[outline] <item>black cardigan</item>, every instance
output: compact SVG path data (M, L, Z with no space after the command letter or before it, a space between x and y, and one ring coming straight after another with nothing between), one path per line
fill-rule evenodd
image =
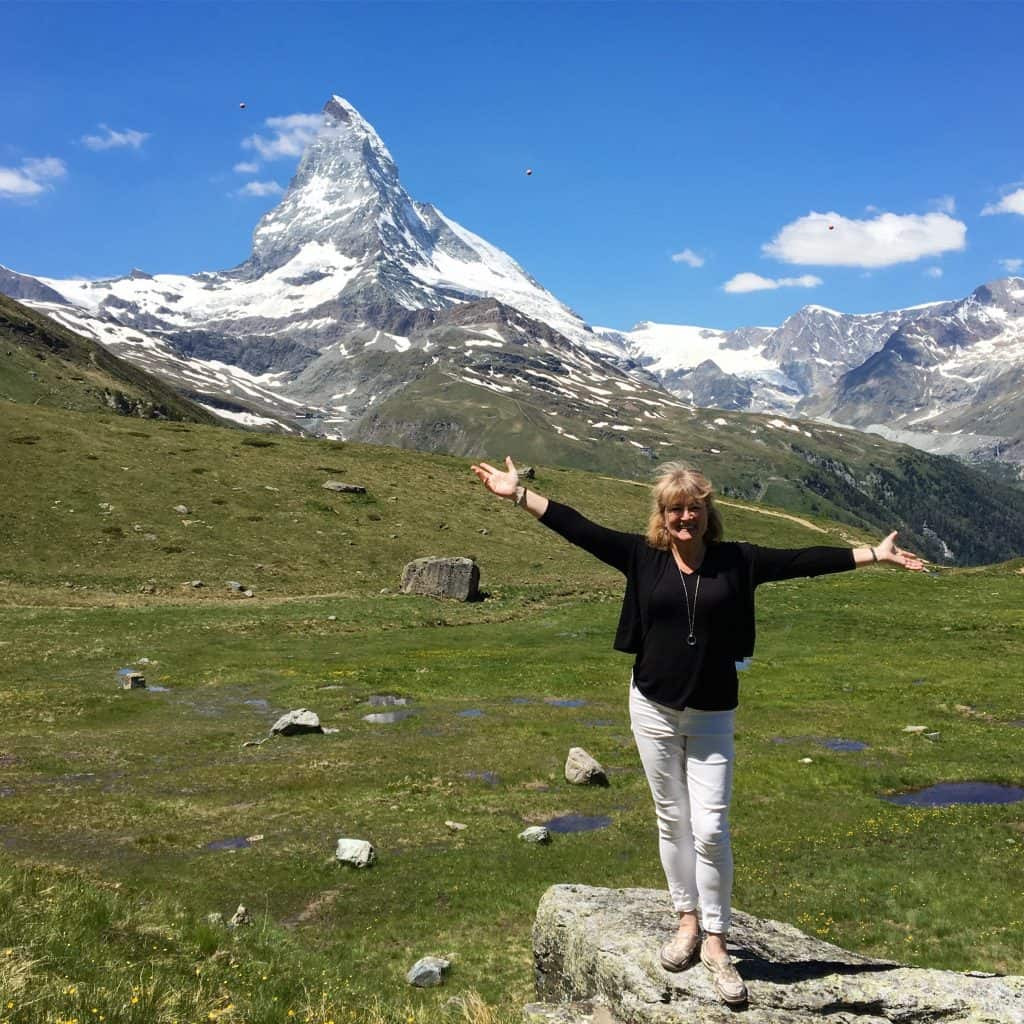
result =
M782 549L762 547L748 543L716 542L708 546L705 558L725 580L734 598L727 614L719 615L712 626L714 642L739 660L753 655L755 640L754 592L759 583L838 572L856 568L851 548L811 547L800 549ZM624 598L614 643L615 649L635 654L641 652L649 621L647 602L652 590L664 572L676 569L672 553L651 547L644 536L608 529L592 522L570 507L550 500L548 507L540 521L566 539L623 573L626 578ZM671 652L665 652L663 671L668 676L672 674Z

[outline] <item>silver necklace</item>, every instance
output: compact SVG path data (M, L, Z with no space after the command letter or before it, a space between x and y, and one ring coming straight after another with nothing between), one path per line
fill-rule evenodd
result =
M686 574L684 574L677 564L677 570L681 579L686 607L688 627L687 644L691 646L695 646L697 641L694 634L694 629L699 591L700 578L699 574L694 573L696 579L692 615L686 581Z

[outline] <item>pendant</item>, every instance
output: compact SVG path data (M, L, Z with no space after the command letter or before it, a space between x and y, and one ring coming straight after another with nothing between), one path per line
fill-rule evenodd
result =
M696 646L696 640L695 636L691 633L687 638L687 644L690 646Z

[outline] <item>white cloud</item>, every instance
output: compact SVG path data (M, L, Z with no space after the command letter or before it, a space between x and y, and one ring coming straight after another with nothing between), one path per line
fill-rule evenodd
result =
M925 275L931 278L941 278L943 275L943 268L936 266L931 266L924 271Z
M751 272L743 272L737 274L722 286L723 290L729 293L743 293L766 290L773 290L784 287L794 287L811 288L821 285L823 280L813 275L803 275L799 277L771 279Z
M937 211L951 215L955 212L956 206L955 198L950 195L946 195L932 199L930 205Z
M244 161L235 164L233 170L238 173L245 174L251 174L255 173L259 170L261 165L258 161Z
M981 211L982 215L1009 213L1024 215L1024 186L1004 196L998 203L986 205Z
M1014 274L1018 271L1024 268L1024 259L1016 258L1006 258L998 261L1003 268L1009 273Z
M813 212L784 226L772 241L763 245L762 252L785 263L873 268L890 266L965 248L966 225L945 213L935 212L922 215L883 213L866 220L848 219L835 212L821 213Z
M147 139L151 137L151 133L128 129L117 131L102 123L97 126L103 134L83 135L80 140L87 148L98 151L116 148L130 148L138 150Z
M264 160L272 160L280 158L300 156L308 144L316 135L323 122L322 114L293 114L288 116L267 118L264 124L276 134L270 138L257 134L245 138L242 142L243 148L256 150Z
M43 158L27 158L23 160L20 168L0 167L0 198L28 198L36 196L53 186L47 183L67 176L67 167L62 159L51 157Z
M236 195L255 197L259 197L283 194L284 188L275 181L250 181L237 191Z
M698 268L704 265L706 259L687 247L686 249L676 253L671 256L672 261L676 263L684 263L693 268Z

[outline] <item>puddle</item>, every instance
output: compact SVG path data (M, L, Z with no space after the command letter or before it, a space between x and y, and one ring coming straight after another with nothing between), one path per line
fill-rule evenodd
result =
M268 711L270 708L270 704L268 700L264 699L247 699L243 701L245 705L261 711Z
M492 771L470 771L464 773L464 778L482 781L489 785L494 786L498 785L501 781L499 775Z
M568 699L544 698L545 704L558 707L568 707L572 708L584 706L587 702L583 699Z
M942 807L965 804L1003 804L1024 801L1024 787L973 781L939 783L919 790L883 796L887 802L905 806Z
M514 697L510 699L510 703L518 705L524 705L534 703L530 698L520 697Z
M597 719L586 721L580 723L585 726L594 727L604 727L611 726L614 724L613 720L605 719Z
M70 785L81 785L94 783L98 781L97 774L88 772L86 773L72 773L56 777L53 781L59 784Z
M366 703L372 706L379 707L404 706L410 703L408 698L387 694L369 696Z
M550 819L543 823L552 833L574 833L597 830L612 825L612 819L607 816L588 816L577 814L567 814Z
M411 709L400 709L393 711L373 713L362 716L362 720L374 724L393 724L398 722L415 714Z
M248 838L243 836L237 836L213 841L205 845L203 849L212 851L229 850L236 850L250 847L252 844Z
M170 692L170 688L163 686L155 684L148 684L146 688L149 692Z
M16 792L13 788L5 787L0 787L0 798L9 797L14 796Z
M868 744L864 742L839 738L829 738L816 741L821 745L831 750L843 752L852 751L861 751L868 748Z
M476 718L484 716L484 711L477 709L466 709L456 713L457 717L470 718Z

